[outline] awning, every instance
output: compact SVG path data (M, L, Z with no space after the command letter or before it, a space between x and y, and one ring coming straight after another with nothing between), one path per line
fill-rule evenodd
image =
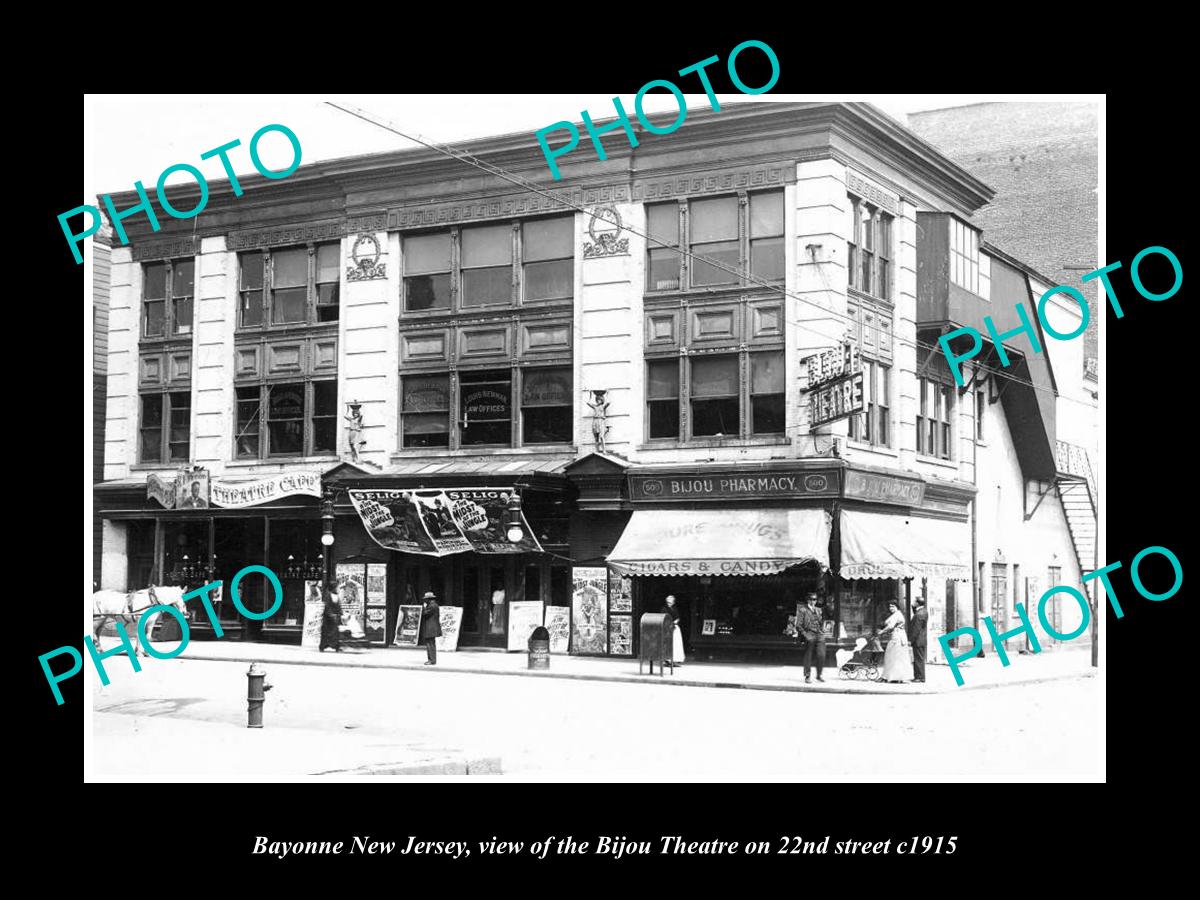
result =
M966 523L936 519L843 509L841 513L841 577L849 579L896 578L937 578L970 581L970 536Z
M635 511L607 561L612 568L624 575L752 575L775 574L797 564L814 561L827 569L831 517L825 509L742 509L738 510L691 510Z

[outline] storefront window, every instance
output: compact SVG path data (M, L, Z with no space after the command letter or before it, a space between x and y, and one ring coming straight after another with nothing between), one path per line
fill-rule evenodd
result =
M851 641L859 637L869 638L875 634L888 614L887 609L888 603L901 598L901 582L896 579L863 579L844 582L841 594L840 607L841 637Z
M273 519L270 524L270 549L268 565L281 581L284 599L280 609L264 623L269 626L298 626L303 624L306 580L320 580L323 572L323 548L320 542L322 527L319 519ZM273 589L266 589L267 608L274 602ZM242 584L252 579L249 575Z

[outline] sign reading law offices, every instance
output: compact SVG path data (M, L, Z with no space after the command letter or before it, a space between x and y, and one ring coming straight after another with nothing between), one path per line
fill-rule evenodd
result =
M711 475L682 474L678 475L629 475L630 498L635 501L654 502L742 499L769 499L807 497L833 497L839 494L838 470L832 468L813 471L787 472L760 471L723 473Z

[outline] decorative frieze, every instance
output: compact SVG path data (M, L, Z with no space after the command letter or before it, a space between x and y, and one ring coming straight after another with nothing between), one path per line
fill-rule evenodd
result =
M898 215L898 201L897 197L874 184L852 170L848 169L846 179L847 191L879 207L893 215Z
M639 179L634 182L632 198L636 201L654 201L666 199L764 187L781 186L795 183L795 168L793 164L777 164L658 178Z
M191 257L197 255L200 251L200 237L193 235L167 240L139 242L131 247L132 259L136 261Z
M463 201L425 204L388 210L387 225L388 230L458 224L466 221L509 218L546 212L573 211L572 207L627 201L629 197L629 188L623 184L594 188L552 189L552 193L566 203L552 197L528 192L501 196L482 201Z

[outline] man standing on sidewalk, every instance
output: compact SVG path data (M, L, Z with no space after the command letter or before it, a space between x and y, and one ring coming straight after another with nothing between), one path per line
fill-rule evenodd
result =
M925 679L925 670L927 635L927 611L924 599L916 598L913 603L914 611L908 626L908 636L912 651L913 663L914 683L923 683Z
M800 609L796 624L797 629L806 641L804 656L804 675L806 683L811 682L811 668L815 656L818 682L823 682L822 673L826 649L822 613L816 605L818 596L814 591L806 594L806 605Z
M436 638L441 637L442 633L440 622L440 610L434 592L426 591L423 597L424 603L419 633L420 638L427 650L427 660L424 665L436 665Z

